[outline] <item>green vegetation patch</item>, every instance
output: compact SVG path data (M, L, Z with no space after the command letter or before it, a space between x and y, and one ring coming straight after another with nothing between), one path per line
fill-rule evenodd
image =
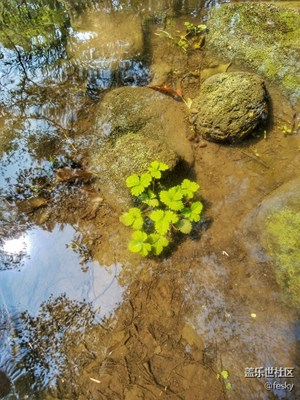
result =
M209 48L213 49L226 58L242 64L246 64L261 74L266 78L279 84L296 99L300 97L300 59L299 55L300 19L300 13L298 9L281 7L272 4L248 2L237 4L224 4L219 8L215 8L212 12L208 24L208 30L207 43Z
M147 167L147 171L139 175L135 174L128 176L126 180L126 185L130 190L131 194L134 198L136 207L132 207L121 215L119 219L124 225L133 229L132 237L128 246L129 250L142 256L153 255L160 255L163 251L171 243L174 232L180 232L184 234L188 234L192 231L193 223L200 221L203 206L201 202L194 198L199 190L199 185L195 182L185 179L180 184L167 189L160 181L163 172L169 169L169 166L162 162L154 161Z
M300 307L300 212L289 208L285 208L272 214L265 223L265 227L267 232L266 243L266 248L268 255L272 257L275 262L275 269L276 279L279 285L286 290L285 296L284 296L287 303L295 307Z

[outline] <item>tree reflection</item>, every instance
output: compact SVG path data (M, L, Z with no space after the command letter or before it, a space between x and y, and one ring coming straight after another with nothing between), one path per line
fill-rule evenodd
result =
M34 317L25 312L21 315L15 330L15 336L13 340L13 346L18 349L20 363L15 367L23 371L21 377L16 383L16 388L21 390L25 380L27 389L34 393L42 391L43 389L55 386L58 377L64 369L67 362L70 366L74 360L67 360L66 355L68 349L78 347L88 330L95 324L95 313L92 309L91 304L89 304L68 299L65 294L55 298L51 298L46 302L42 303L38 315Z
M28 61L32 60L32 54L44 55L49 54L55 49L61 50L61 46L67 34L67 29L69 25L68 13L66 14L63 4L55 0L50 0L46 1L42 0L27 1L13 0L3 0L0 5L0 40L5 47L16 51L19 56L23 55L25 51L28 55Z

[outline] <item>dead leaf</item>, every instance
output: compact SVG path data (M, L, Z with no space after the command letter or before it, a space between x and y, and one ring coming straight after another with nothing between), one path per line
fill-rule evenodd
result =
M220 64L216 66L208 68L203 69L201 72L201 81L203 81L210 77L211 76L220 73L226 72L231 64L232 63L227 63L229 64Z
M68 182L73 181L77 179L83 181L87 181L91 179L93 175L92 173L86 170L82 169L72 169L69 167L63 167L65 168L61 168L56 171L56 184L63 182Z
M189 109L191 109L191 108L193 101L191 98L186 98L188 99L183 99L184 102Z
M35 198L30 198L30 199L18 202L17 204L19 208L22 212L30 212L34 211L34 210L47 205L49 201L41 197L37 197Z
M176 100L182 100L182 93L181 89L175 89L165 84L160 86L156 85L148 85L147 87L153 90L154 90L158 91L162 93L170 96Z

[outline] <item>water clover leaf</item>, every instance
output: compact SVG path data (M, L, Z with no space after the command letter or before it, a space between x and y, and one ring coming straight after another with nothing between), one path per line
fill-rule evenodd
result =
M148 236L145 232L141 231L134 231L132 236L132 240L130 242L128 247L130 251L135 252L133 253L138 253L143 256L147 256L148 254L151 250L151 244L147 242Z
M150 207L154 208L159 206L159 202L154 192L150 189L148 189L147 192L141 194L140 199L142 202L146 204Z
M200 221L200 215L203 208L203 204L199 201L195 202L193 202L190 207L186 208L184 208L181 212L182 215L187 218L191 221L196 222Z
M131 188L131 194L135 196L139 196L140 194L144 192L145 188L147 188L150 184L152 180L152 178L150 174L149 173L145 173L141 175L140 176L136 174L127 177L126 182L127 187Z
M148 240L151 245L151 248L154 254L157 255L161 254L164 248L165 246L166 248L169 244L169 242L168 240L165 236L158 234L153 233L148 236Z
M192 225L189 219L183 219L179 221L178 221L176 225L176 228L180 231L185 234L189 234L190 233L192 229Z
M172 211L168 210L166 211L159 209L158 210L154 210L149 216L150 219L154 221L154 224L156 232L162 235L166 234L170 228L170 224L178 222L178 218L177 214Z
M184 179L182 183L181 184L181 189L184 196L186 196L187 199L192 199L194 195L195 192L199 189L199 185L195 182L193 182L188 179Z
M183 195L183 193L180 186L176 186L166 191L161 191L159 195L160 196L160 200L172 210L177 211L181 210L184 206L182 201Z
M130 251L145 256L149 254L160 255L169 244L175 230L184 234L189 234L192 230L194 222L199 222L203 206L200 201L193 201L194 196L200 187L197 183L185 178L179 185L167 189L161 190L162 184L158 182L162 176L162 172L169 169L168 165L154 160L148 167L146 172L140 175L136 174L127 177L126 184L135 198L135 206L130 208L119 217L120 222L134 230L128 247ZM222 376L222 379L227 379Z
M161 177L161 171L165 171L165 170L169 169L168 165L167 165L164 163L156 161L153 161L148 168L148 172L149 171L151 176L156 179L160 179Z
M140 208L134 207L127 210L129 211L124 213L120 216L119 220L126 226L130 226L135 230L139 230L143 227L144 222Z

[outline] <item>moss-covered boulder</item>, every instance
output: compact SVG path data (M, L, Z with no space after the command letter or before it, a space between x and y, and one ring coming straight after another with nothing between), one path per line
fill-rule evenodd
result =
M261 232L261 242L264 249L272 264L277 282L283 290L283 298L288 305L298 308L300 308L300 179L297 179L284 185L263 201L256 219L256 224Z
M220 7L212 10L208 23L207 48L213 50L228 60L249 66L269 80L279 84L290 96L294 101L299 100L300 94L300 13L298 8L292 8L281 5L253 2L237 4L224 4Z
M134 133L138 133L152 139L157 139L164 143L188 163L193 163L193 154L191 145L187 138L188 131L187 116L187 109L184 104L177 101L163 94L148 88L140 87L122 87L112 90L106 94L99 106L97 110L97 115L94 133L96 141L95 146L105 140L109 140L113 141L117 138L129 132Z
M130 175L135 173L140 174L146 171L150 163L155 160L166 163L172 170L176 165L179 160L177 154L173 151L162 141L145 136L141 134L129 132L117 138L112 142L108 141L102 148L97 151L92 151L90 162L93 169L97 174L102 192L108 202L115 208L120 209L128 207L132 201L129 190L126 186L125 180Z
M265 121L267 114L266 94L263 80L255 74L243 72L232 72L216 74L205 80L201 87L200 92L198 97L194 99L192 106L197 113L194 118L196 129L204 139L221 142L231 142L240 140L244 138L256 128L258 124Z
M193 163L193 155L190 143L186 138L187 122L186 106L169 97L148 88L138 87L122 87L109 91L95 110L97 114L94 131L89 147L89 166L96 174L99 180L103 194L113 207L118 208L128 207L131 199L125 181L128 176L135 173L139 174L145 171L148 165L155 160L166 163L172 170L180 160L184 160L188 163Z

